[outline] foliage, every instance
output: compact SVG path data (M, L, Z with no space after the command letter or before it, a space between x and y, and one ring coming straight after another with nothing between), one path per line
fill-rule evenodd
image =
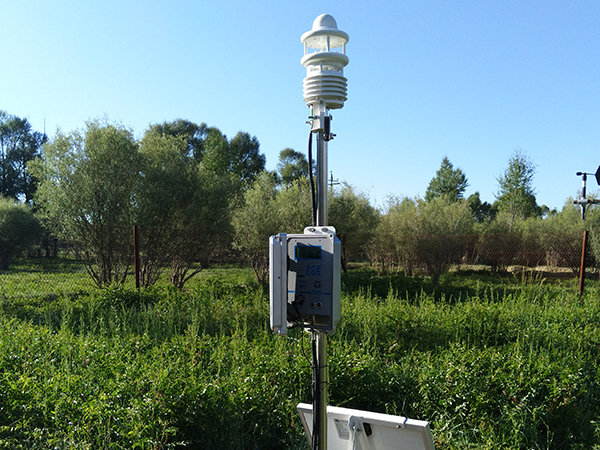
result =
M276 202L275 206L280 213L281 221L281 229L287 233L303 233L305 227L312 225L311 217L312 209L310 185L306 178L300 179L285 187L280 188L276 197Z
M239 132L229 141L229 147L230 163L227 171L237 180L240 180L244 186L248 185L255 179L258 174L264 170L266 161L266 157L259 152L260 145L257 138L245 132Z
M487 202L481 202L481 200L479 192L475 192L475 193L469 196L467 200L469 206L475 219L479 223L483 223L492 221L495 217L497 212L495 207Z
M277 165L277 171L281 179L284 184L290 184L302 178L306 178L310 176L309 167L309 163L304 153L298 152L290 148L284 148L279 155L279 161Z
M379 219L379 212L369 204L369 200L365 195L357 193L351 186L344 184L341 190L336 190L330 195L329 208L329 223L335 227L337 235L341 241L342 249L342 269L346 271L348 262L365 256L375 232Z
M268 274L269 254L269 248L268 241L270 236L280 233L302 233L304 228L311 224L311 211L310 188L306 179L301 179L280 189L275 174L266 171L260 174L250 189L245 192L242 205L234 211L232 222L235 232L234 246L245 260L249 262L255 273L257 280L260 284L266 283Z
M430 275L435 284L438 280L440 275L446 271L451 264L460 264L462 258L470 248L462 236L470 234L473 230L474 220L467 203L463 201L453 202L443 196L428 202L418 201L417 219L414 228L418 264L424 266L428 275Z
M30 207L22 204L17 204L14 200L6 198L0 196L0 270L8 270L13 259L33 245L40 242L42 235L42 228L40 222L34 215Z
M201 162L207 170L221 176L227 174L231 177L231 180L240 183L240 187L245 187L249 186L259 173L264 170L266 159L264 155L259 153L259 141L245 132L238 132L235 137L228 141L226 136L217 129L212 127L208 129L207 136L204 142L204 156Z
M36 180L26 169L29 162L41 156L43 144L47 141L47 135L32 130L31 124L25 119L10 115L4 111L0 111L0 196L9 197L27 203L31 203L36 187Z
M393 199L387 214L383 217L370 253L372 258L381 265L397 264L409 274L421 266L436 283L441 274L452 264L458 264L469 249L469 244L463 237L471 233L475 222L468 205L465 200L453 201L445 195L427 202L422 199Z
M263 285L266 281L268 274L268 237L282 232L281 212L276 208L276 199L278 194L275 176L267 171L261 173L251 187L244 194L242 205L233 212L232 224L235 231L234 246L250 264L255 273L258 282Z
M187 156L193 157L196 161L200 162L204 155L204 141L209 131L208 127L204 122L199 125L184 119L176 119L175 121L151 125L146 132L146 134L155 133L160 135L184 138L187 146Z
M277 337L268 328L268 305L261 290L209 276L195 289L185 293L166 286L139 291L115 285L78 298L26 299L0 299L0 448L175 448L306 449L307 443L296 409L297 402L310 402L311 368L306 356L311 345L305 333L292 331L287 338ZM329 341L330 404L430 421L437 450L506 448L561 449L595 448L600 446L598 364L600 345L598 287L593 281L580 301L574 285L515 284L449 276L433 290L428 281L405 277L374 277L382 294L369 292L364 282L369 273L351 271L344 275L344 286L356 286L355 290L343 292L341 324Z
M194 158L198 163L202 162L206 170L213 172L220 176L226 174L231 175L231 180L247 185L253 181L257 174L264 170L265 162L265 156L259 152L260 145L258 139L245 132L238 132L235 137L230 140L216 127L208 127L204 122L199 125L185 119L178 119L174 121L151 125L147 133L183 138L187 145L187 156Z
M497 194L498 210L507 212L510 217L510 231L513 231L518 222L523 220L540 212L537 206L533 184L533 178L535 174L535 166L528 156L521 149L516 149L509 161L508 166L503 173L497 179L499 186L499 190Z
M93 121L87 123L83 133L76 131L66 135L59 131L54 138L45 148L45 158L31 167L32 173L40 179L36 199L49 227L57 237L74 248L78 256L85 262L90 274L98 286L124 282L132 255L132 231L134 216L134 192L140 180L138 146L131 131L120 125Z
M140 229L143 269L141 275L143 285L150 286L156 282L165 263L170 266L170 282L181 290L190 278L204 268L220 254L224 254L228 241L230 203L226 199L234 197L233 187L228 177L208 172L191 156L184 136L178 137L158 133L155 129L150 129L142 139L140 149L143 156L143 176L137 197L136 215ZM192 264L197 266L192 270Z
M440 197L445 196L451 201L457 201L463 198L464 192L469 185L466 177L460 168L455 169L447 156L445 156L442 161L440 168L436 173L435 177L431 179L425 194L425 200L430 201Z

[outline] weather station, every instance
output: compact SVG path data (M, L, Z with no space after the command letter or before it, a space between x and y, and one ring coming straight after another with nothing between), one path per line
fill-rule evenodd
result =
M582 222L585 222L585 214L587 205L600 204L600 200L596 199L588 199L586 189L587 175L594 175L599 186L600 184L600 165L595 173L576 172L576 175L582 177L582 189L580 198L572 202L581 206L581 214ZM578 292L580 297L583 295L585 280L586 265L588 241L588 230L584 229L583 232L583 237L580 268L579 273L579 288Z
M344 448L383 450L398 448L410 450L434 449L427 421L405 422L410 419L331 407L327 406L329 377L328 358L328 335L333 334L341 316L340 298L341 294L341 244L334 227L328 225L328 142L336 136L331 133L331 110L342 108L347 98L347 80L343 74L349 60L345 50L350 36L338 28L336 20L330 14L321 14L314 20L312 28L300 36L305 50L301 62L306 69L306 76L303 81L304 100L310 111L308 123L310 127L308 147L309 174L312 198L312 224L304 228L303 234L280 233L269 238L270 300L270 326L275 333L285 336L290 328L300 328L311 333L312 363L312 405L299 403L298 408L312 450L322 450ZM312 167L312 149L313 135L316 142L316 169ZM328 433L328 423L332 424L336 432Z
M577 172L576 175L578 176L582 176L582 187L581 196L578 200L574 200L574 204L577 204L581 206L582 216L582 221L585 221L585 215L586 205L599 204L600 200L594 199L588 199L587 196L586 189L587 175L594 175L599 186L600 186L600 167L598 167L597 171L594 173Z

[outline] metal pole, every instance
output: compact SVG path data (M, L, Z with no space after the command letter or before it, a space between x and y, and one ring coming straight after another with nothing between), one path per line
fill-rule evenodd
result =
M135 282L135 288L138 289L140 288L140 265L139 242L139 234L138 225L134 224L133 232L134 238L134 260Z
M316 357L313 361L313 377L315 384L315 394L313 398L313 433L317 433L316 445L312 450L327 450L327 412L329 375L328 370L328 347L327 334L320 331L312 331L312 338L316 340ZM326 114L326 109L322 104L319 110L319 116L321 127L317 134L317 213L316 226L326 226L328 222L328 185L327 142L324 136L323 126Z
M582 177L582 199L586 199L586 186L587 174L583 172ZM581 206L582 210L581 211L582 217L582 221L585 221L585 212L586 206L587 205L583 204Z
M580 298L583 294L584 289L585 271L586 268L585 263L587 248L588 234L587 230L583 230L583 239L582 250L580 270L579 291Z
M317 215L316 226L324 226L328 225L328 173L327 150L327 141L325 140L323 128L321 128L317 133ZM326 111L322 111L319 115L321 126L322 127L325 120Z

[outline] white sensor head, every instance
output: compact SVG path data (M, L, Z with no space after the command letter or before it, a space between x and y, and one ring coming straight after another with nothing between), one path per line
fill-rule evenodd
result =
M302 35L301 40L304 44L304 55L301 61L307 70L307 75L304 81L304 101L310 106L322 103L329 109L337 109L342 107L347 98L347 80L343 75L343 68L348 64L349 60L345 53L345 48L349 38L348 34L338 29L335 19L330 14L322 14L314 20L312 29ZM341 53L331 50L342 47ZM309 48L316 51L309 53Z

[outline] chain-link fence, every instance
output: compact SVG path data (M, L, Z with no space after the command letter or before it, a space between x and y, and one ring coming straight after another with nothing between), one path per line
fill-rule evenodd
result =
M583 231L566 231L565 232L525 233L491 233L472 235L407 235L395 237L395 241L369 252L369 257L382 271L401 269L408 273L423 272L436 279L444 272L453 266L493 272L519 271L528 270L555 278L571 278L579 276L583 243ZM591 270L597 270L600 239L592 232L590 236L586 260L586 267Z
M507 270L511 267L517 267L534 269L559 277L569 278L578 276L580 270L583 242L583 231L573 231L572 232L518 233L483 234L478 236L472 251L465 260L464 264L482 265L489 266L491 271L500 271ZM598 262L595 256L596 247L595 241L587 247L586 267L596 269Z
M583 231L550 233L506 233L470 235L409 235L400 237L395 245L390 244L384 249L369 254L371 261L384 270L404 270L407 274L424 273L436 279L451 267L469 268L481 271L500 272L530 271L551 278L575 278L579 276L583 241ZM0 271L0 298L23 298L79 295L96 289L95 284L82 263L68 258L25 258L15 262L8 271ZM588 271L597 273L600 251L600 237L590 231L586 263ZM134 286L133 274L127 278L126 284Z

